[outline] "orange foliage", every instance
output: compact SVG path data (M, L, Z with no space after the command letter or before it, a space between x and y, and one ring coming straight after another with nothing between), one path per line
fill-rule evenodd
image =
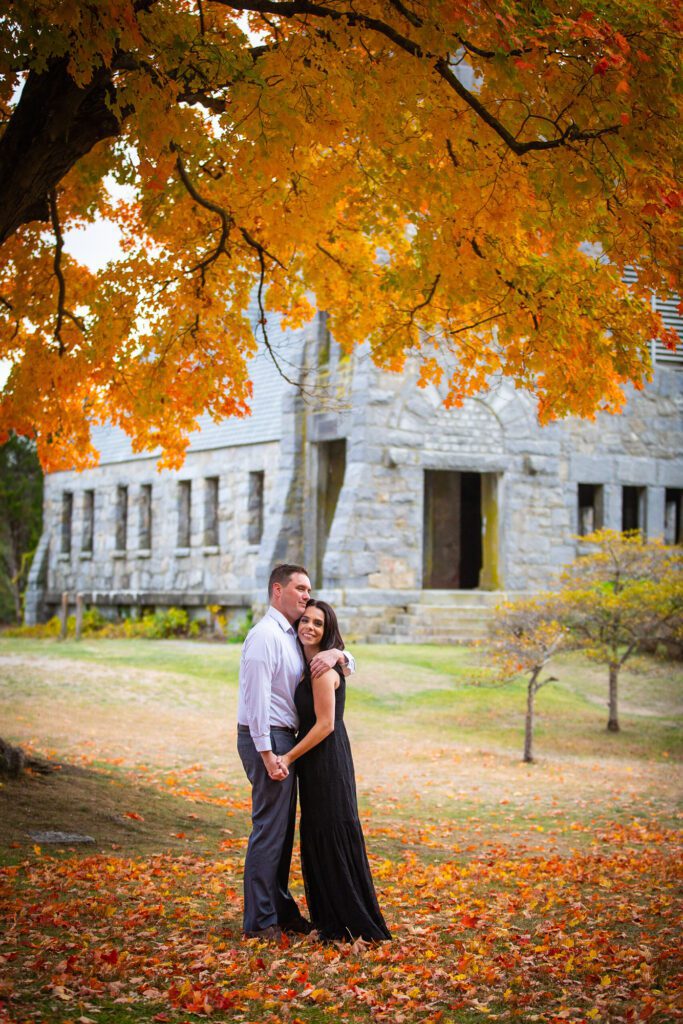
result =
M675 887L680 878L680 834L644 816L627 824L560 818L549 825L501 821L506 842L482 838L477 818L433 823L394 819L390 829L365 825L371 848L386 840L400 850L395 856L373 857L373 871L395 940L374 946L283 939L279 946L240 940L241 876L246 836L223 841L219 855L191 851L133 859L114 855L50 857L39 847L23 863L0 870L0 905L5 923L0 951L0 1021L43 1019L88 1021L114 1004L119 1013L170 1024L196 1019L272 1022L319 1020L310 1007L319 1006L330 1021L433 1024L470 1018L546 1024L604 1022L670 1024L683 1018L676 981L680 949Z
M297 326L313 313L310 299L329 312L329 328L346 351L367 340L377 365L400 371L408 353L424 363L422 384L445 375L451 406L501 374L537 394L541 419L622 406L622 385L648 376L648 339L676 343L648 302L652 288L666 298L678 283L680 201L676 173L680 137L674 78L678 70L677 4L605 1L594 10L540 4L475 5L463 0L326 0L204 0L199 5L161 0L17 4L0 0L4 77L0 75L0 214L17 196L6 184L3 150L22 112L17 90L26 72L32 83L47 81L62 60L83 94L97 81L106 89L105 113L119 122L66 172L54 171L49 222L25 218L4 242L0 284L0 355L13 366L0 403L0 428L35 436L46 468L92 463L90 424L111 420L129 432L136 450L162 446L165 465L178 465L200 412L218 418L248 413L250 393L248 363L257 342L246 310L259 281L266 305ZM61 231L103 216L113 219L122 230L124 257L96 274L77 264L55 242ZM22 185L31 181L51 124L35 124L25 147ZM638 267L640 281L631 293L620 280L626 264ZM114 199L110 181L129 187L127 199ZM242 11L257 42L245 35Z

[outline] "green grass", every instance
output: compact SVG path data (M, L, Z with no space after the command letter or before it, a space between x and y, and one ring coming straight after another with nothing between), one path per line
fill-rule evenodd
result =
M92 1018L98 1024L153 1024L157 1015L169 1009L166 1003L153 1003L147 1002L143 1005L119 1005L97 1001L96 1005L88 1007L78 1004L78 1017L86 1017L93 1012L96 1016ZM55 1001L38 999L31 1005L32 1020L39 1021L43 1020L55 1024L73 1024L74 1018L73 1004L67 1002L62 1009L55 1006Z
M409 737L419 735L498 749L519 747L524 724L526 686L523 678L503 687L474 685L486 651L454 646L358 645L353 648L359 668L348 687L348 714L363 719L366 728L388 728ZM621 671L620 698L622 733L618 736L606 734L607 669L577 655L564 655L547 669L559 679L542 689L537 698L536 736L539 748L558 755L590 756L593 751L609 756L642 759L683 757L683 664L636 658ZM25 660L35 657L101 665L120 674L120 685L93 673L81 697L111 707L130 697L129 673L149 672L143 686L137 679L133 688L182 706L200 708L222 693L234 700L240 655L240 645L177 641L117 640L53 641L4 638L0 640L0 655L16 655ZM48 681L26 671L15 681L10 665L0 683L0 697L39 698L50 690Z
M92 639L59 641L1 637L0 642L0 654L37 655L44 657L64 658L132 668L148 669L193 677L208 682L224 681L227 673L236 680L241 650L241 645L222 643L205 643L188 640L153 641L137 639L126 640Z

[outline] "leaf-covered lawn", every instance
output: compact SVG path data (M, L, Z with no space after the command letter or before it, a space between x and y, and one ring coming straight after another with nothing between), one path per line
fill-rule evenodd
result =
M241 875L248 828L248 788L240 776L233 748L234 655L231 649L196 646L193 665L186 645L174 646L121 644L75 655L63 646L0 647L2 733L41 751L81 748L81 777L64 771L0 790L2 877L0 968L0 1020L62 1024L213 1021L274 1022L483 1022L672 1022L681 1020L681 843L676 806L680 769L666 742L680 686L681 668L650 665L657 706L642 713L651 730L636 738L637 709L623 738L603 736L604 708L593 702L593 671L575 660L556 702L546 702L541 762L522 767L506 721L497 733L485 694L467 690L462 706L456 700L471 654L440 651L366 651L349 717L367 842L380 901L395 939L379 946L324 945L305 940L275 946L240 939ZM97 845L67 849L34 845L22 832L28 825L85 829L89 820ZM469 727L466 734L447 716L427 715L432 695L442 689ZM593 747L563 735L562 722L571 711L584 723ZM140 762L150 705L158 711L147 762ZM644 662L631 682L641 701L646 695ZM216 734L214 747L199 726L208 715ZM295 861L292 886L302 899L301 877ZM177 714L184 720L185 747L178 744Z

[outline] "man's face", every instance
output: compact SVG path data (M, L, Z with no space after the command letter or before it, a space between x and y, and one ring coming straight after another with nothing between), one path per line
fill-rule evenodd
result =
M309 578L304 573L293 573L286 585L274 584L273 589L271 604L287 618L290 623L294 623L301 616L305 609L311 593L311 584Z

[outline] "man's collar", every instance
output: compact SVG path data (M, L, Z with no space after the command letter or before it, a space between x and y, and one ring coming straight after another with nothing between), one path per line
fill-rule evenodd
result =
M278 610L270 605L266 614L273 618L284 632L293 632L294 630L293 626L285 616Z

